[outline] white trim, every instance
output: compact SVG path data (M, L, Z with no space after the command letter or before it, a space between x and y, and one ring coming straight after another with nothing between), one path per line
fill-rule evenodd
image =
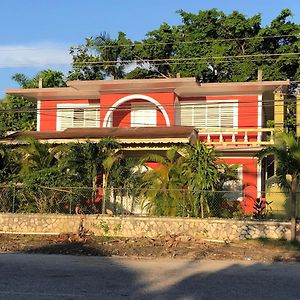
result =
M41 100L37 100L37 131L40 131L41 120L41 116L40 112L41 108Z
M262 94L259 94L257 100L258 98L258 125L257 123L258 127L258 128L262 128Z
M257 164L257 197L260 198L261 196L262 185L261 178L261 170L262 172L261 164Z
M138 100L140 99L148 101L152 103L159 108L159 109L162 113L165 119L166 125L166 126L170 127L170 120L168 115L166 111L162 105L156 100L155 99L145 95L137 94L133 94L135 95L131 95L123 97L118 100L114 103L112 107L110 107L105 116L103 123L103 127L111 127L112 123L112 115L115 109L122 104L127 101L132 100Z

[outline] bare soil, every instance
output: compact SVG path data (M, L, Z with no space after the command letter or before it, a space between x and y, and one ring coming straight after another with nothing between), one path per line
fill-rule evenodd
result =
M189 237L181 236L165 236L154 238L125 238L101 237L87 236L81 237L75 234L71 234L65 233L58 236L50 235L38 235L0 234L0 252L12 252L54 254L81 255L94 256L120 256L140 258L150 258L165 257L193 259L242 260L249 260L265 262L280 261L300 261L300 243L292 244L285 241L261 240L252 240L229 243L218 241L197 240Z

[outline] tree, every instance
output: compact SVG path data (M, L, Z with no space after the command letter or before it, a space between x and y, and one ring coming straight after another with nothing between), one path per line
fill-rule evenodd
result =
M295 137L293 133L282 133L278 135L274 146L269 146L260 151L257 155L260 160L270 155L274 156L276 162L275 167L275 175L279 185L282 189L290 191L291 209L291 240L296 242L296 231L297 209L297 189L299 185L300 179L300 139Z
M115 150L119 148L120 144L114 140L109 138L106 138L97 143L89 141L85 143L76 143L68 145L65 156L63 158L61 164L64 170L68 170L72 174L81 182L86 186L92 188L92 202L94 203L99 185L99 181L104 185L103 188L106 188L110 170L116 158ZM104 178L98 178L104 175L105 182L102 182Z
M186 152L185 159L183 167L183 174L187 179L187 184L192 199L191 204L191 211L194 216L198 217L200 214L203 219L205 212L209 213L210 211L208 200L209 192L214 192L221 181L222 176L222 172L220 172L222 165L217 163L219 157L213 148L208 147L208 146L201 142L198 142L194 145L186 147Z
M74 46L69 50L73 58L73 70L70 71L69 76L70 81L78 79L83 80L101 80L107 77L114 77L116 80L124 77L125 73L124 69L126 64L121 61L128 59L130 54L131 41L126 36L124 33L120 32L117 39L112 39L105 31L98 36L87 38L85 45Z
M18 174L20 170L20 159L17 154L17 152L12 146L8 145L1 144L0 147L0 183L5 184L14 181Z
M43 169L47 169L53 166L58 163L57 155L59 151L59 148L46 143L41 143L34 139L28 138L26 141L27 145L23 146L18 150L22 153L23 157L22 161L21 174L26 175L34 171L39 171Z
M61 72L48 69L49 70L43 70L37 73L34 77L30 78L28 77L24 74L20 73L16 73L16 74L12 76L12 79L18 83L22 88L38 88L39 86L39 80L42 79L43 87L48 87L46 88L55 87L65 87L66 85L66 79L63 73Z
M162 216L176 216L180 202L183 198L183 189L185 181L182 175L182 166L181 162L182 158L178 153L177 148L173 147L166 151L166 155L164 156L154 154L145 156L141 162L145 164L148 162L156 162L160 166L156 169L149 169L143 174L140 192L143 200L142 203L143 208L147 208L152 214Z
M292 12L288 9L284 9L269 25L263 27L261 17L258 13L250 18L237 11L226 15L224 12L213 9L204 11L200 11L196 14L186 12L182 10L177 11L182 21L180 25L172 26L166 23L161 24L158 28L146 33L146 38L140 41L132 41L126 37L126 33L119 33L118 39L111 39L106 33L86 40L86 44L71 48L74 69L71 73L70 78L75 79L104 79L109 76L120 78L126 77L131 78L168 77L175 77L178 72L184 77L193 76L204 82L245 81L255 80L257 76L257 69L263 69L264 79L271 80L299 79L300 67L298 58L300 25L291 21Z
M0 103L0 110L3 110L0 113L0 130L3 134L8 131L31 130L36 130L36 101L32 99L25 99L25 98L8 95ZM66 86L66 80L63 73L57 71L49 70L44 70L37 73L34 77L30 78L23 74L18 73L11 77L23 88L37 88L39 85L39 79L42 78L43 82L43 87L62 87Z

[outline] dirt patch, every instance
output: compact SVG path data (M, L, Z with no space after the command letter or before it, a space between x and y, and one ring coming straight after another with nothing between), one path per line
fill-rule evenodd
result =
M286 241L256 240L243 241L232 243L226 243L219 241L213 241L197 240L190 237L180 236L166 236L155 238L123 238L101 237L87 236L83 237L73 234L62 234L58 236L40 235L22 235L0 234L0 252L7 252L37 253L52 254L86 255L91 256L116 256L139 257L146 257L150 258L163 257L183 258L192 259L205 259L248 260L268 262L273 261L300 261L300 244L292 244Z

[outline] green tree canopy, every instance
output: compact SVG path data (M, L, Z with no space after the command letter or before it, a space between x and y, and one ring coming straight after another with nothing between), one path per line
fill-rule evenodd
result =
M20 97L8 95L0 103L0 131L5 132L9 131L26 130L36 130L36 101L32 99L27 99ZM39 79L42 78L43 83L43 87L62 87L66 86L66 79L63 73L56 71L47 69L39 72L34 76L30 78L23 74L18 73L11 77L23 88L37 88L39 85Z
M115 40L104 33L87 39L85 45L73 46L70 51L73 56L73 63L74 67L70 74L70 79L103 79L109 76L116 78L138 78L159 77L163 76L174 77L180 72L183 77L196 76L203 82L248 81L255 80L258 68L263 69L264 80L299 79L300 69L298 61L300 25L291 21L292 13L289 9L284 9L269 25L263 26L260 14L248 17L236 10L226 16L224 12L213 9L201 11L196 14L186 12L182 10L177 11L181 18L181 24L172 26L166 23L161 24L159 28L146 33L146 38L140 41L132 41L126 37L126 34L121 32ZM137 66L133 71L128 72L133 66Z

